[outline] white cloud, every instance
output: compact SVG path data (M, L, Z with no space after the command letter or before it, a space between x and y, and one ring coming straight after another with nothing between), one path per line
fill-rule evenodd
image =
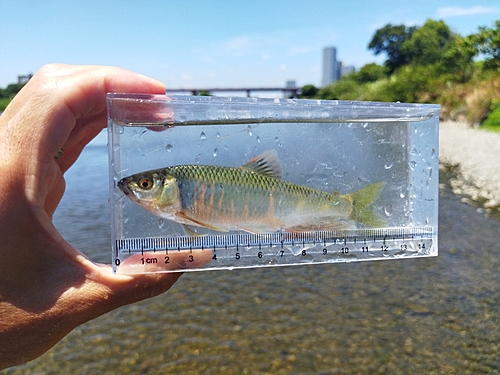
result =
M500 9L497 7L487 7L478 5L469 8L459 7L446 7L438 8L437 12L439 17L447 18L449 17L466 16L482 14L495 13Z

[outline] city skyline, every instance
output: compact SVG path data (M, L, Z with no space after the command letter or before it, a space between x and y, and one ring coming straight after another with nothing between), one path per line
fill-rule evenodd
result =
M337 48L334 46L323 47L322 64L322 71L321 86L319 87L324 87L336 82L343 76L353 73L357 69L352 65L347 65L341 60L337 58Z
M56 62L74 64L114 65L156 78L168 87L234 87L283 86L289 80L295 80L298 87L311 83L320 88L322 76L322 49L327 46L335 46L343 66L354 66L358 69L368 63L383 63L385 56L375 56L367 47L376 30L389 23L420 27L428 19L444 20L453 32L463 35L467 35L477 32L479 26L492 27L500 17L500 5L497 0L443 0L438 3L428 0L403 4L394 0L379 2L360 0L339 6L337 2L326 0L314 0L310 2L277 0L273 2L259 0L249 3L224 1L206 2L191 0L180 2L147 1L140 4L135 2L111 0L106 1L90 0L84 3L53 0L38 2L19 0L15 2L0 1L0 42L2 54L0 61L0 88L16 82L17 76L34 73L44 64Z

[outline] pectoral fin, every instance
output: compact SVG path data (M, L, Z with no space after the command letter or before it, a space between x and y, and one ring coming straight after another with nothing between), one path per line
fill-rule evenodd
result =
M205 236L205 234L200 234L191 229L189 226L185 224L181 224L182 227L186 235L192 237L198 237Z
M184 213L182 212L177 212L176 215L184 221L184 226L189 225L193 225L207 228L213 230L223 232L227 232L227 230L225 229L219 228L190 217ZM190 228L189 231L191 231Z

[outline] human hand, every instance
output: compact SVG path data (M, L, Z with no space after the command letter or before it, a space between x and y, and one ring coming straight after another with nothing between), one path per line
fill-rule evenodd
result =
M52 223L52 216L64 192L65 184L63 173L76 161L84 146L106 126L106 92L136 92L152 94L163 94L166 88L159 82L118 68L58 65L49 65L42 68L17 95L0 118L0 358L0 369L28 361L44 353L75 327L115 308L163 293L178 279L181 273L166 273L123 276L112 274L110 266L94 264L63 239ZM194 267L209 261L208 255L200 254ZM65 151L61 158L55 159L60 149ZM180 254L177 263L186 262Z

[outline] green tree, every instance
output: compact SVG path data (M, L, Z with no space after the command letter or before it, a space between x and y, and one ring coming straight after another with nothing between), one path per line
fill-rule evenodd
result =
M319 91L317 95L320 99L335 100L357 100L360 96L362 91L362 87L354 80L346 77L330 85L323 88Z
M19 92L24 85L25 84L10 84L4 89L0 89L0 98L11 99Z
M478 33L469 37L476 45L480 54L484 57L484 69L491 70L495 70L500 68L500 21L495 21L495 27L493 28L480 27Z
M442 61L444 52L449 48L455 36L443 21L435 21L428 19L423 26L415 30L409 39L405 40L401 48L403 55L406 56L407 60L413 64L420 65L432 65Z
M356 82L361 83L374 82L387 76L387 68L383 66L379 65L375 63L367 64L360 68L360 70L356 72L351 75Z
M4 111L7 106L14 97L21 89L24 85L25 84L10 84L4 89L0 88L0 111Z
M314 98L317 94L319 90L318 88L311 84L306 84L308 85L304 85L301 90L299 96L299 98L307 99Z
M447 75L449 80L452 81L464 83L468 81L472 77L474 70L474 58L478 53L478 49L476 44L471 36L464 37L457 35L443 54L441 62L442 73Z
M392 73L402 66L406 64L410 61L402 47L405 42L410 39L417 28L415 27L408 27L402 24L398 25L387 24L382 28L377 30L369 44L368 49L372 50L375 55L382 53L386 54L388 58L385 62L386 67L389 69L389 73Z

